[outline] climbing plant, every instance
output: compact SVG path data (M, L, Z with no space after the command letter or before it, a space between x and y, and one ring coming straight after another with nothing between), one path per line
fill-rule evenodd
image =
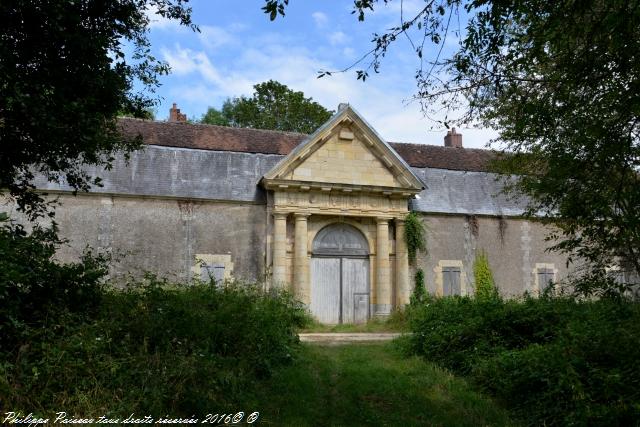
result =
M424 281L424 273L422 269L417 269L415 276L415 285L413 293L410 299L410 304L415 305L424 302L426 298L426 289Z
M489 299L496 298L498 295L493 276L485 250L481 250L481 251L477 253L473 266L476 290L475 293L477 299Z
M415 264L417 251L421 251L426 252L425 233L425 229L423 224L416 212L409 212L405 218L405 238L407 246L409 261L413 266Z

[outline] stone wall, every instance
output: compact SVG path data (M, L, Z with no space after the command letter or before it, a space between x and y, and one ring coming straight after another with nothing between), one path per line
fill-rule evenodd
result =
M139 276L146 271L152 272L171 279L186 280L196 271L196 259L226 259L227 272L232 268L234 277L250 280L260 280L265 273L266 227L266 206L257 204L190 200L98 195L94 194L74 196L62 193L58 197L61 204L56 210L56 221L60 228L60 235L71 242L59 251L58 256L64 261L76 261L86 246L102 251L111 252L119 260L113 265L112 276L118 278L129 273Z
M442 279L438 275L438 267L447 264L454 266L461 265L462 278L468 294L472 294L474 289L473 264L477 253L482 250L486 252L499 292L505 296L518 296L527 291L535 294L538 290L536 267L554 268L557 280L564 278L569 272L566 266L566 257L558 253L546 251L550 244L543 239L550 230L540 223L516 218L507 218L457 215L421 214L426 230L427 255L419 252L415 266L423 269L427 288L430 293L436 293L438 281Z

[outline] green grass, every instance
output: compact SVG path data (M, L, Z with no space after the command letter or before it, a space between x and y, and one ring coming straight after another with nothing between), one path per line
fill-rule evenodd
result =
M363 324L349 324L327 325L315 322L305 328L300 332L307 333L336 332L336 333L381 332L406 332L410 330L408 324L404 311L395 311L386 319L374 318Z
M297 360L293 365L277 370L272 378L257 385L237 407L247 412L259 411L261 425L294 426L425 426L495 426L512 425L506 412L487 398L471 390L466 382L417 357L405 357L395 343L332 346L303 345Z

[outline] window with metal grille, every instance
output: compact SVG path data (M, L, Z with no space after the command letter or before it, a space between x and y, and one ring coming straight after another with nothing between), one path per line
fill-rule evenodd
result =
M443 296L461 295L461 271L460 267L442 267L443 289Z
M555 274L553 269L549 268L538 268L537 271L539 288L540 292L544 292L548 287L555 279Z

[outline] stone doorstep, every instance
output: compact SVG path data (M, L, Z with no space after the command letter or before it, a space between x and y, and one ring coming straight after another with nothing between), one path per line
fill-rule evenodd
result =
M320 343L348 343L361 342L384 341L390 341L404 334L401 333L301 333L299 336L301 342Z

